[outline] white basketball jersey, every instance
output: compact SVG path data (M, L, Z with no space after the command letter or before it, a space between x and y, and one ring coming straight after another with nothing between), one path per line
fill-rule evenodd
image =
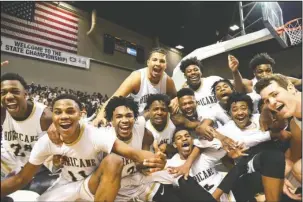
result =
M142 145L145 131L145 120L143 116L139 116L137 120L134 125L132 132L132 137L130 141L130 142L126 143L131 147L140 150L142 149ZM121 156L124 166L122 172L122 178L129 175L134 173L137 171L135 163L131 160ZM113 129L114 134L117 136L115 130Z
M121 188L120 188L117 196L115 201L129 201L135 198L140 199L146 201L151 201L152 198L157 191L159 186L159 184L152 182L147 180L148 178L137 171L135 163L132 160L122 157L124 165L122 172ZM132 137L131 141L127 144L133 148L141 150L145 131L145 121L144 117L140 116L135 123L132 133Z
M116 137L109 128L96 128L91 125L85 123L81 125L80 134L77 140L70 144L64 144L60 147L52 143L47 135L42 136L35 145L30 156L29 161L32 164L37 165L41 165L49 156L54 155L60 155L65 156L66 160L63 167L61 172L60 177L70 182L82 180L89 176L99 165L103 157L103 153L110 153L114 144Z
M33 147L40 137L42 136L43 132L41 128L40 121L41 117L46 106L42 104L37 102L33 102L34 105L31 113L27 119L23 121L16 121L6 110L6 117L3 124L2 129L3 127L2 134L1 147L2 147L16 157L16 159L21 166L25 165L28 160Z
M148 68L143 68L138 70L136 70L140 72L141 76L141 83L139 92L136 94L131 94L130 96L134 98L134 101L138 102L139 106L139 111L140 115L143 115L144 109L145 108L148 96L152 94L158 94L158 93L162 94L166 94L166 87L167 79L167 75L164 71L163 74L163 75L158 84L155 85L151 83L149 79L148 78Z
M218 76L211 76L207 77L201 78L201 84L200 88L195 91L195 96L197 103L198 106L196 107L199 107L203 109L208 108L218 101L217 100L215 96L214 96L212 92L212 88L211 88L214 83L215 82L223 78L220 77Z
M203 152L195 161L192 166L190 170L190 176L192 176L199 184L201 186L206 190L211 193L213 193L218 185L219 185L222 179L222 177L215 168L215 163L219 161L221 159L217 159L212 156L214 155L208 155L207 153ZM175 154L172 159L167 160L167 166L179 166L184 164L186 160L181 159L179 154Z
M248 148L251 147L258 145L259 143L271 140L271 137L269 131L264 132L260 130L259 120L260 114L253 114L250 120L251 120L251 124L244 129L243 130L237 127L237 126L233 120L229 121L228 123L221 127L217 129L218 131L219 132L228 137L240 143L244 143Z
M145 126L152 134L154 138L154 140L157 140L158 144L159 145L164 143L169 144L173 143L172 142L172 139L174 132L176 128L176 127L168 116L167 124L166 125L163 131L158 131L152 124L150 120L147 121Z
M213 193L224 177L224 176L215 169L216 163L226 154L221 155L217 155L217 151L214 149L205 149L203 152L193 163L189 173L198 183L203 188L210 193ZM152 174L151 178L156 181L158 181L164 184L169 184L178 185L178 179L181 177L177 178L167 172L167 170L163 170L165 171L160 171ZM171 159L167 160L166 167L176 167L180 166L184 164L186 160L181 159L179 154L177 153ZM223 194L221 197L221 201L229 201L222 199L226 199L229 194Z

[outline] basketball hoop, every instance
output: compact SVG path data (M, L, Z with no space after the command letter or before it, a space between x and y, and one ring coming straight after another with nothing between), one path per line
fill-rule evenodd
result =
M277 29L276 30L279 35L283 34L283 32L287 33L288 36L290 40L291 46L296 45L302 42L302 18L298 18L290 21L285 24Z

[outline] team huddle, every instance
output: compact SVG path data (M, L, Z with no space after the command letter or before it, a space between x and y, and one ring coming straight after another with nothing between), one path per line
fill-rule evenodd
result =
M301 92L295 88L300 85L302 80L273 73L275 61L266 53L257 54L250 62L250 66L255 76L253 80L243 79L239 71L239 62L236 57L228 55L228 64L233 76L233 80L214 76L204 77L202 73L202 63L195 57L181 61L180 69L184 74L186 81L180 90L176 90L174 82L165 72L166 66L166 53L161 47L150 52L146 67L133 72L129 75L112 96L102 107L93 121L89 123L81 117L82 104L76 96L69 94L63 94L54 98L50 108L33 100L27 99L27 83L23 77L14 73L6 73L1 76L1 201L9 201L11 194L19 190L30 190L39 194L35 201L153 201L158 202L181 201L283 201L286 197L295 200L302 200L302 169Z

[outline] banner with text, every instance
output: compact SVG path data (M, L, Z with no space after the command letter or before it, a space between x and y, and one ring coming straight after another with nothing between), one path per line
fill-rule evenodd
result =
M32 57L55 62L65 64L82 68L89 69L90 64L90 60L89 58L80 56L66 52L46 47L13 39L1 36L1 51L13 53L30 57Z

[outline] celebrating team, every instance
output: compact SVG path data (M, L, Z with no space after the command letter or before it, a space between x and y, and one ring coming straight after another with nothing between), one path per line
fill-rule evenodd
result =
M239 71L239 62L234 56L228 55L228 64L233 76L233 81L216 76L203 77L202 65L196 57L183 60L180 67L187 81L177 93L173 80L165 73L166 65L166 52L159 47L150 53L146 67L131 73L102 108L94 121L90 124L81 120L81 103L77 97L67 94L61 95L54 99L50 109L34 101L26 99L27 85L24 79L17 74L7 73L1 76L1 124L2 128L1 151L1 197L4 201L9 194L21 189L33 190L39 193L38 201L74 201L78 200L101 201L262 201L261 196L267 201L282 201L282 193L293 200L302 200L300 192L302 175L301 160L302 156L301 105L301 93L295 87L301 84L301 80L273 73L274 60L268 55L264 53L256 55L250 63L255 76L252 80L243 79ZM41 173L47 177L35 180ZM44 187L38 191L31 187Z

